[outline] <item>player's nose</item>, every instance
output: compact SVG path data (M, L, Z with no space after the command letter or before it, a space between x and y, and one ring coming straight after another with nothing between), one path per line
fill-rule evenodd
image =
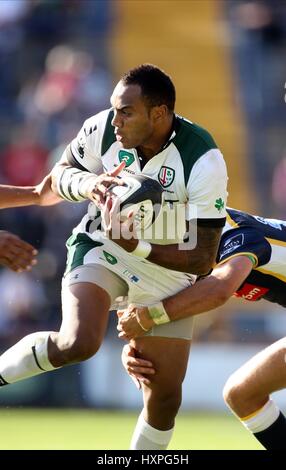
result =
M119 116L119 115L115 113L113 118L111 122L112 126L116 127L115 128L115 134L117 130L117 129L123 126L123 121Z

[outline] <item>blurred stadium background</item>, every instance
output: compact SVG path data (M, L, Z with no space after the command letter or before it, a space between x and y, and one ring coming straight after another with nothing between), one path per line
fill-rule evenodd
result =
M286 1L281 0L0 0L0 182L15 185L34 185L50 170L66 145L77 132L85 118L109 106L109 96L121 73L140 63L151 62L163 68L172 76L177 88L177 112L202 125L212 132L227 161L229 172L229 205L270 217L286 218L286 148L285 135L286 113L285 95L286 69ZM98 357L84 363L0 389L1 448L126 448L136 419L130 410L140 410L141 396L123 371L120 361L121 342L116 338L116 315L111 315L107 337ZM171 449L257 448L256 443L226 410L221 394L227 376L255 352L283 335L286 329L286 314L279 308L261 301L254 305L233 300L224 308L198 318L195 339L184 387L184 399ZM60 284L65 262L65 240L85 210L85 205L63 204L52 208L28 208L0 211L1 228L17 233L40 249L39 263L32 273L19 276L4 269L0 270L0 350L3 351L27 333L38 330L57 329L60 323ZM278 393L278 401L286 409L286 393ZM31 407L46 407L48 411L31 411ZM39 422L47 434L37 432ZM61 430L58 440L55 427ZM88 412L79 408L94 408ZM52 408L66 408L56 412Z

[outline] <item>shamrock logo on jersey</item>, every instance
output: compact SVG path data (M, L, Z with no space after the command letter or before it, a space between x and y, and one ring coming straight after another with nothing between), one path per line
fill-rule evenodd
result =
M123 161L125 161L126 165L126 167L128 167L133 163L135 159L133 153L124 150L120 150L118 155L120 163Z
M174 179L175 175L175 170L171 168L166 166L162 166L158 175L158 178L161 184L164 188L169 187L172 183Z
M224 205L225 205L223 200L221 199L223 198L218 198L215 202L215 207L220 213L224 207Z

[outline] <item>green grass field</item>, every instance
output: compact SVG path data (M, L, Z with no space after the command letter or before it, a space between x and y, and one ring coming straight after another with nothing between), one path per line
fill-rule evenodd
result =
M137 417L137 413L111 411L79 410L60 410L12 409L0 409L0 450L24 450L32 449L51 450L92 449L111 450L128 449L129 442ZM178 450L237 449L251 449L256 450L261 448L247 431L230 415L217 415L201 413L181 413L177 419L176 429L169 449Z

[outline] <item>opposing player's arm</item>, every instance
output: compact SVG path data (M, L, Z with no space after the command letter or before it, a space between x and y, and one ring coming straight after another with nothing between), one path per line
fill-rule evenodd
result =
M184 290L179 293L168 298L163 301L164 306L169 314L170 320L176 320L206 312L221 306L234 294L249 274L253 268L253 261L247 256L241 255L230 259L215 268L209 276L200 280L190 287ZM175 298L178 294L178 299Z
M0 185L0 209L33 205L33 204L37 204L38 200L38 196L36 193L36 186L22 187L7 185Z
M62 200L54 194L51 188L51 175L47 175L42 182L35 186L29 186L25 187L6 185L0 185L0 209L33 205L38 205L45 206L54 205Z
M239 255L224 262L223 264L216 267L209 276L200 280L195 284L163 300L162 303L149 307L138 307L131 305L127 310L119 312L119 317L118 328L120 337L130 339L142 335L142 331L147 331L155 325L165 323L200 314L221 306L234 294L246 278L253 268L253 261L248 257L244 255Z

